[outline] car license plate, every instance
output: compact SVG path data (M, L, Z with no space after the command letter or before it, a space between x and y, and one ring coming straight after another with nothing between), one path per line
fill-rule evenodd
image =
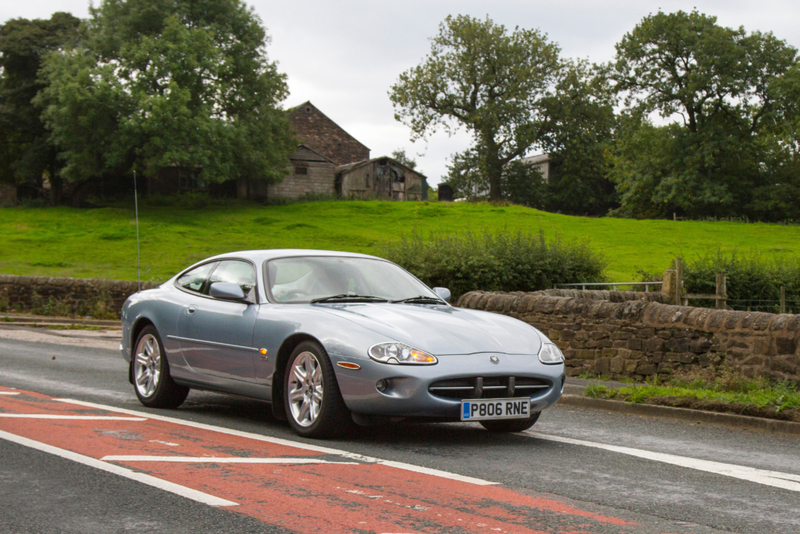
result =
M487 399L463 400L461 404L461 421L467 421L480 420L530 418L530 398L525 397L523 398Z

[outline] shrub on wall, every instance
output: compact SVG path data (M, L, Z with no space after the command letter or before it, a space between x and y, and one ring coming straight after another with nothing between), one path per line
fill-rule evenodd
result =
M384 254L386 258L404 267L431 287L437 286L448 287L453 294L454 300L464 293L472 290L501 291L531 291L551 288L557 283L602 281L605 262L600 254L593 252L587 243L571 242L565 243L557 236L551 240L545 239L544 232L491 233L487 231L480 233L466 232L458 234L433 233L424 237L416 231L385 247Z
M717 251L697 258L684 261L683 273L685 289L689 293L714 294L716 287L716 273L726 274L726 287L730 305L737 309L748 309L776 313L782 285L786 287L786 304L795 314L800 302L800 263L797 258L778 260L764 258L757 253L747 255L736 252L728 253Z

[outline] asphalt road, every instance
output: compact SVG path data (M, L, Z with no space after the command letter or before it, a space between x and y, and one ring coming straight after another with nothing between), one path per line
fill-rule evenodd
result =
M193 391L179 411L148 410L138 403L126 378L126 366L117 351L0 339L0 387L36 393L28 399L52 410L52 399L66 398L217 427L228 432L249 433L286 446L296 445L293 454L309 454L308 447L328 447L331 457L369 457L496 483L480 490L504 505L502 510L481 512L497 519L525 516L525 523L450 525L420 522L406 532L588 532L699 533L721 532L797 534L800 530L800 442L797 438L558 406L544 413L531 432L496 436L473 424L421 425L364 428L348 439L321 442L297 438L284 423L273 420L267 404L234 397ZM233 508L211 506L0 437L0 532L31 533L70 532L317 532L331 529L320 524L286 517L285 505L268 499L244 505L249 493L241 489L242 506ZM332 502L297 482L297 492L292 492L292 479L281 479L281 489L290 503L306 503L312 518L314 506L327 507ZM378 470L372 461L356 466L375 480L351 480L376 494L390 485L380 477L392 476L398 486L406 483L404 477ZM440 490L467 495L479 489L444 479L442 489L420 485L418 474L400 468L412 481L420 501ZM90 437L78 435L82 427L59 426L53 440L78 446ZM388 532L379 528L391 517L366 518L357 529L342 523L341 532ZM439 502L453 516L473 513L478 504ZM194 479L202 468L190 466L175 472L175 480ZM226 475L246 486L254 477L230 471ZM174 475L148 467L141 470L164 479ZM321 469L302 471L304 477L325 475ZM381 500L379 495L349 490L366 498ZM350 476L335 470L338 481ZM212 439L204 434L190 439ZM355 504L342 501L343 509Z

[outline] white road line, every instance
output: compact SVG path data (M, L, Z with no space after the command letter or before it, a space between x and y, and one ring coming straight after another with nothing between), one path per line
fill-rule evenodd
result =
M800 475L764 470L755 468L668 454L580 440L531 432L525 432L528 436L538 439L595 448L682 467L721 475L796 492L800 492Z
M335 455L366 463L374 463L404 470L477 485L494 485L498 483L424 467L399 462L389 461L350 452L307 444L279 438L274 438L247 432L240 431L174 418L152 414L89 402L70 399L52 399L56 401L94 408L98 408L113 412L144 417L154 420L158 420L180 425L232 435L285 446L293 447L305 450Z
M356 462L335 462L309 458L260 458L238 457L198 457L164 456L110 455L100 459L103 461L126 462L164 462L187 463L222 463L231 464L235 463L252 464L328 464L351 465L362 465Z
M9 391L0 391L0 395L17 395L21 394L19 392Z
M0 438L31 448L120 476L158 488L198 502L212 506L237 506L238 503L219 498L199 491L125 468L63 449L55 447L0 430Z
M11 418L34 419L63 420L107 420L130 421L146 421L148 418L140 417L103 416L62 415L58 414L22 414L0 413L0 418Z

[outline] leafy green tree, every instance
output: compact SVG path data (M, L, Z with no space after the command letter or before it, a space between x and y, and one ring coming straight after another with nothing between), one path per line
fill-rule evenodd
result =
M201 167L205 181L221 181L234 178L279 180L287 173L288 157L295 146L288 120L278 104L287 94L285 78L267 58L264 50L268 39L258 17L239 0L178 0L170 3L159 0L105 0L96 8L92 8L79 47L48 56L42 73L49 86L38 97L45 110L43 116L66 164L62 175L72 182L107 175L120 175L135 167L151 176L164 166Z
M646 17L618 43L613 75L619 92L623 94L635 117L655 113L666 119L678 118L678 122L667 128L655 129L645 120L641 121L644 131L619 151L633 160L619 161L614 173L621 194L623 214L652 212L655 206L661 206L660 213L669 208L694 216L723 216L739 214L749 200L753 189L763 184L763 159L758 138L770 116L774 101L770 88L775 78L784 74L795 64L797 50L771 35L718 26L716 18L695 12L679 12L668 14L662 12ZM656 173L625 174L653 166L646 159L656 152L663 163ZM633 198L646 199L631 192L648 189L657 194L641 206L629 205ZM649 140L661 143L660 147L642 147ZM639 152L628 149L634 145L640 146ZM645 184L634 184L641 179Z
M471 133L478 148L470 157L477 157L480 173L486 176L490 200L502 199L502 173L505 165L526 153L541 136L542 114L542 100L549 92L561 65L558 45L549 42L539 31L516 28L511 34L503 25L498 25L488 18L481 20L463 15L447 17L432 40L431 51L421 64L401 74L389 94L396 111L395 118L411 128L413 139L422 138L441 128L450 133L463 126Z
M413 170L417 167L417 162L413 159L407 155L404 149L398 149L392 152L392 158L411 169Z
M580 215L604 215L617 205L617 197L614 184L610 181L610 162L616 125L614 109L616 99L604 71L584 61L567 63L558 78L555 93L543 99L546 121L541 142L541 146L550 158L546 206L548 210Z
M38 75L43 55L61 48L75 41L80 20L68 13L56 12L47 20L11 19L0 26L0 181L8 183L21 183L30 182L41 184L42 175L48 174L51 182L52 201L58 202L60 195L59 164L55 147L48 141L49 133L40 118L41 109L33 103L34 96L45 87Z

